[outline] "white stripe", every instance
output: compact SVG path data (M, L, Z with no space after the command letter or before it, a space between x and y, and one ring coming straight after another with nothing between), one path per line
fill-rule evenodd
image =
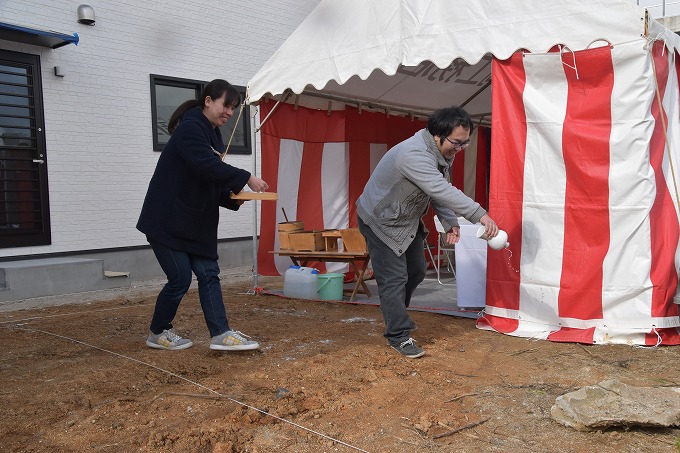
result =
M281 139L280 144L280 152L278 174L278 185L277 189L278 195L276 214L276 223L286 222L281 208L285 209L287 217L291 221L297 220L297 203L304 142L286 139ZM275 267L282 276L292 263L289 257L282 257L275 254ZM275 236L274 250L279 250L278 232Z
M615 77L612 95L612 127L610 142L609 206L610 220L610 246L603 262L603 318L606 323L635 325L640 319L645 319L650 330L652 325L649 320L652 295L652 284L649 277L651 260L649 213L655 197L654 173L649 162L649 145L654 127L654 122L650 109L654 94L650 56L643 50L642 42L614 45L612 56Z
M562 140L563 124L566 112L568 86L559 53L534 55L526 54L523 59L526 76L526 85L523 97L527 123L527 142L525 155L521 261L520 266L520 311L526 320L542 320L544 324L558 324L558 299L564 243L564 208L566 176L562 152Z
M349 149L347 143L325 143L323 151L321 175L322 187L318 189L321 190L324 221L324 228L329 229L335 229L348 228L349 222L348 216L349 188Z
M348 211L349 197L349 148L347 143L324 143L321 173L321 189L323 211L324 229L343 229L349 227L349 215ZM347 272L348 264L327 262L326 266L327 272Z
M630 327L622 329L601 328L597 327L593 333L593 344L629 344L644 345L646 338L645 334L651 332L651 328L643 331L634 331Z
M663 107L667 114L666 127L667 127L668 143L671 149L665 148L663 167L664 175L668 185L668 189L673 199L676 215L680 215L678 208L678 194L676 190L680 190L680 110L679 101L680 103L680 96L678 84L678 76L675 65L675 58L676 54L673 52L668 52L669 64L670 68L666 89L662 101ZM671 173L671 166L669 160L669 155L672 157L673 171ZM676 188L676 182L679 187Z

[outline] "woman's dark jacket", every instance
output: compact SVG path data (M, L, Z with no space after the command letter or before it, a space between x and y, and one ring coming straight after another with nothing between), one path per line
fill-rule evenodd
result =
M240 193L250 177L249 172L224 163L218 154L225 149L219 129L214 128L199 108L193 108L186 112L161 153L147 192L136 228L147 235L148 240L176 250L210 258L217 259L217 231L219 219L219 205L236 211L240 206L228 197L230 192Z

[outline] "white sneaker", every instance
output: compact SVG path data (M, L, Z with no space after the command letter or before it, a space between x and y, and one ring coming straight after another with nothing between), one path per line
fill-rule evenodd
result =
M256 341L248 340L249 337L238 331L231 330L211 338L210 349L217 350L226 350L230 351L245 350L251 350L258 349L260 345Z
M193 342L189 339L185 339L175 333L173 329L167 329L159 334L155 334L151 333L146 340L146 345L152 348L170 350L177 350L186 349L192 346Z

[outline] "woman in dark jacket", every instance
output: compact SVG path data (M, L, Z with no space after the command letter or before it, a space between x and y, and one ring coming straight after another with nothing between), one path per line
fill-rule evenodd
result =
M199 99L185 102L174 112L169 121L170 139L162 151L146 195L137 227L147 238L168 280L158 296L146 344L151 348L174 350L190 348L193 343L174 332L172 323L180 303L190 286L193 272L197 276L200 302L211 337L210 348L220 350L240 350L257 349L259 344L229 327L221 291L217 251L217 233L220 206L234 210L240 208L240 203L229 198L230 192L239 193L246 184L256 193L268 189L266 182L246 171L224 163L220 154L225 148L219 128L227 122L241 102L241 97L237 90L224 80L215 79L205 87Z

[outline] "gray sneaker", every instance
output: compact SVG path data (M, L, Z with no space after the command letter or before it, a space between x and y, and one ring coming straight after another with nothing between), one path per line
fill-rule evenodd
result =
M396 350L403 355L409 358L418 358L425 355L425 351L421 348L416 345L416 341L412 338L409 339L400 343L390 344L391 347Z
M192 346L193 342L189 339L185 339L175 333L173 329L167 329L159 334L155 334L151 333L146 340L146 345L152 348L170 350L177 350L186 349Z
M251 338L238 331L231 330L217 336L211 338L210 349L217 350L237 351L242 350L251 350L258 349L260 345L255 341L247 339Z

